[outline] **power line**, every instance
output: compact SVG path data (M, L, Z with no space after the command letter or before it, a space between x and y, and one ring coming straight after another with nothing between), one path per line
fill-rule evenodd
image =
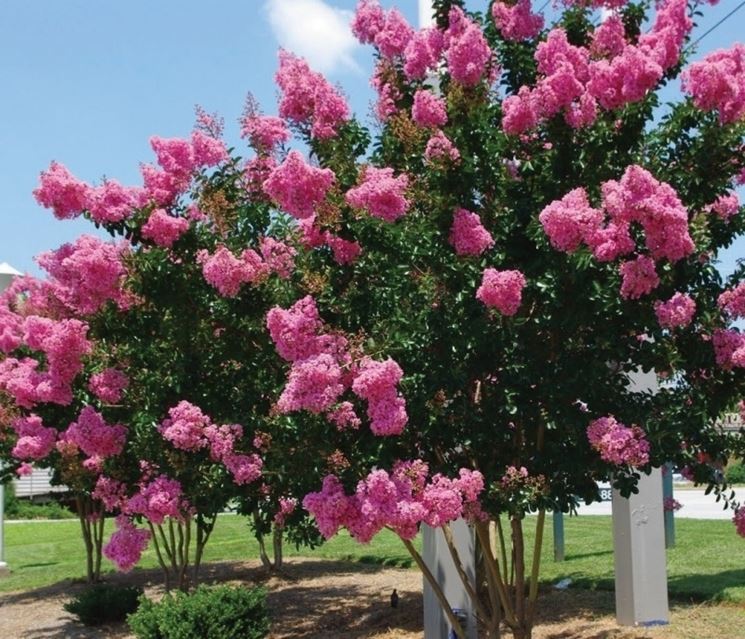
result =
M745 0L743 0L741 3L726 15L699 37L691 44L689 48L691 48L698 44L701 40L712 32L722 24L744 6L745 6Z

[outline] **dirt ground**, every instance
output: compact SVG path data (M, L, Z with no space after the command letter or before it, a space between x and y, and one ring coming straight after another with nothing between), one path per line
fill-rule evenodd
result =
M273 619L270 639L419 639L423 638L421 576L417 571L396 569L345 562L302 559L289 559L281 574L269 575L254 563L227 563L205 566L204 581L227 581L248 584L264 584L269 591L268 603ZM732 606L674 606L671 625L663 628L637 629L620 629L614 622L612 592L571 591L542 593L534 639L745 639L745 609ZM123 624L93 629L78 624L61 606L84 585L64 582L30 592L0 594L0 639L133 639ZM117 575L110 578L112 582L142 585L149 596L158 596L161 591L158 571L136 571L128 575ZM389 597L395 587L401 600L397 609L390 608Z

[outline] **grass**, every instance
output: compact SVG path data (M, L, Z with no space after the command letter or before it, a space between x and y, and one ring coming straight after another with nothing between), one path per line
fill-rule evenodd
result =
M745 603L745 541L737 537L731 522L724 520L699 520L681 519L676 522L677 546L667 552L670 598L685 600ZM9 577L0 579L0 591L30 590L68 579L82 578L84 574L84 554L77 521L11 523L5 526L6 560L12 571ZM541 580L549 585L567 577L578 587L602 590L613 590L612 530L610 517L586 516L565 519L566 561L559 563L553 561L553 543L550 518L547 518L541 573ZM287 546L285 556L301 556L379 564L388 566L409 567L413 564L400 540L385 530L368 545L360 545L343 533L315 550ZM258 547L244 518L231 515L220 516L205 553L204 562L257 559ZM157 567L154 552L147 550L140 565L144 568ZM530 518L525 526L528 537L532 537L535 518ZM107 521L107 531L113 530L113 523Z

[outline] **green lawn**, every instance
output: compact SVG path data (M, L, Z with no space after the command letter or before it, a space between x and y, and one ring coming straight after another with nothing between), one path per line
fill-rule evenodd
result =
M730 521L677 520L677 547L668 551L669 583L671 596L680 599L745 602L745 541L737 537ZM77 521L31 522L6 524L6 560L13 572L12 576L0 580L0 591L33 589L69 578L81 578L84 573L84 556ZM553 562L553 543L550 517L547 522L541 574L543 582L552 583L566 577L571 578L576 586L601 589L613 589L612 533L610 517L587 516L580 518L565 518L566 562ZM316 550L286 548L286 556L298 555L334 559L341 559L408 567L411 563L408 553L398 539L390 533L382 533L370 545L359 545L343 533ZM205 554L205 562L253 559L258 556L257 545L244 518L226 515L220 517ZM153 552L146 552L141 566L156 567L156 561ZM529 518L526 529L531 536L535 518Z

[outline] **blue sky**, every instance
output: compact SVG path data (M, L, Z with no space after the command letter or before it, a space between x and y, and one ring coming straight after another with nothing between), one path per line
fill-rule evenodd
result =
M94 228L83 220L59 222L35 203L31 194L43 169L54 159L63 163L82 180L99 181L104 175L128 184L139 184L138 163L153 159L147 140L151 135L186 136L193 126L195 104L225 116L227 140L242 149L236 127L247 91L253 92L266 113L275 113L276 95L273 78L279 44L306 56L334 82L342 86L357 114L367 115L372 96L368 83L371 67L371 49L356 44L345 27L357 0L223 0L217 4L186 0L132 0L102 3L95 0L3 0L0 4L0 76L3 86L0 114L0 258L20 270L40 274L32 257ZM742 39L745 8L701 42L697 57ZM700 35L741 1L723 0L715 7L705 6L697 31ZM382 0L385 6L398 6L414 25L417 20L417 0ZM745 254L745 242L740 242L723 257L723 270L730 270L735 258ZM483 9L487 0L471 0L470 8Z

